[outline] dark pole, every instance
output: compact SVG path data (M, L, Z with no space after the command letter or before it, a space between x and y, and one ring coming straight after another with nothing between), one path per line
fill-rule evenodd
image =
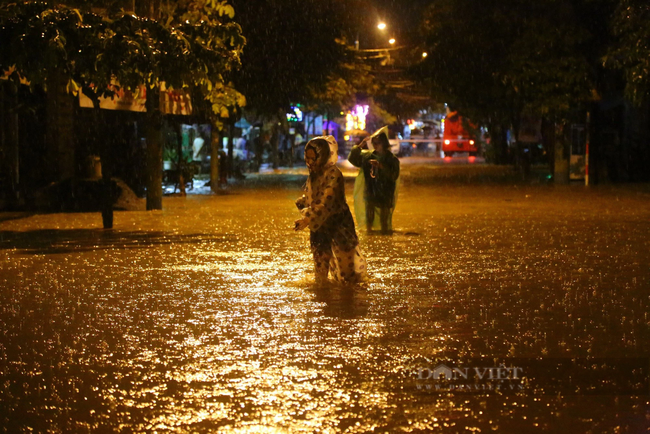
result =
M102 166L101 195L101 212L103 225L104 229L112 229L114 216L113 213L113 195L111 181L111 165L109 153L110 152L107 138L104 133L106 128L101 113L99 96L95 94L92 95L93 107L93 114L96 138L99 142L100 155L100 159Z
M219 161L218 157L220 146L220 137L218 129L218 125L216 119L212 118L211 132L210 143L210 185L211 191L215 193L218 191L219 177Z
M147 112L146 117L147 120L146 125L147 179L147 189L146 206L147 210L162 210L162 140L161 135L162 117L159 106L159 90L157 86L146 90L146 108Z
M182 126L180 122L174 119L170 119L174 124L174 129L176 133L177 143L177 152L178 158L177 165L179 188L182 197L186 197L185 181L185 177L184 175L186 172L185 168L186 164L185 159L183 154L182 137Z
M231 177L233 173L234 163L234 144L235 118L231 117L229 120L228 137L228 142L227 149L228 153L227 158L227 172L226 177Z

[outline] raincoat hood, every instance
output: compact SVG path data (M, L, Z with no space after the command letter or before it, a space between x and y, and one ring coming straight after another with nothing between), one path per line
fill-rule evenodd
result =
M323 167L334 164L338 161L338 145L335 138L330 135L328 136L322 136L316 137L310 140L305 147L305 152L309 149L313 149L317 156L318 160Z
M382 135L382 133L385 137L385 142L388 147L389 145L389 131L388 126L384 126L374 132L370 137L371 137L371 142L372 144L372 139L376 138Z

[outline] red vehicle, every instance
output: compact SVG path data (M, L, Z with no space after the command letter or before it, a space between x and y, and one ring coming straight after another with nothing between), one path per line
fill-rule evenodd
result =
M444 128L442 145L442 149L445 156L451 156L455 153L463 153L467 152L471 156L475 156L478 151L478 145L475 138L466 130L465 125L471 125L465 120L455 111L448 113L444 121Z

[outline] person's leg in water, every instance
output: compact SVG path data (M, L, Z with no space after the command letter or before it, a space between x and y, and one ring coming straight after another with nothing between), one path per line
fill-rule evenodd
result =
M317 284L327 282L330 266L330 262L332 258L332 253L331 248L326 250L317 250L313 252L315 275L315 281Z
M338 276L340 281L351 283L360 283L368 280L367 271L367 266L365 258L361 254L358 246L350 250L345 250L335 247L334 250L334 255L338 264Z
M367 232L371 232L373 228L373 226L375 215L375 205L374 203L370 201L366 201L366 222Z
M380 210L380 217L381 229L382 233L386 234L390 234L392 232L392 228L389 225L389 220L391 208L387 207L381 207Z

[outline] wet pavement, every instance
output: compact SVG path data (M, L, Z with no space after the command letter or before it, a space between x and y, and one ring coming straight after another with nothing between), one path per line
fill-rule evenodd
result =
M555 187L542 185L423 183L405 176L394 218L394 236L359 235L373 280L364 286L314 286L307 234L290 230L298 214L292 202L299 194L299 174L284 182L241 186L222 196L165 197L163 212L117 212L114 231L103 231L99 214L50 214L0 220L0 424L6 432L437 432L561 433L644 432L650 424L647 366L650 338L650 190L646 187ZM441 363L471 370L476 366L520 366L520 378L471 380L481 389L453 389L463 378L445 383L428 375ZM620 360L640 360L631 388L609 383L601 368L596 386L571 369L534 377L535 364L547 367L573 361L609 363L620 382L629 379Z

